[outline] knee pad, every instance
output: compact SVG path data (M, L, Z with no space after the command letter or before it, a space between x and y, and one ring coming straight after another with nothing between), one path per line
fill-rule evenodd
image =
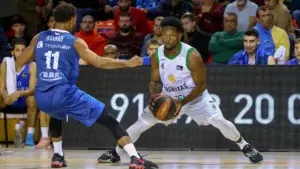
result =
M52 117L51 116L49 126L49 130L51 134L51 138L52 137L56 138L61 137L62 131L62 121L54 118Z
M126 132L117 120L110 114L106 112L104 112L99 118L96 122L107 128L112 133L116 140L117 141L121 138L125 136L128 136L127 132Z

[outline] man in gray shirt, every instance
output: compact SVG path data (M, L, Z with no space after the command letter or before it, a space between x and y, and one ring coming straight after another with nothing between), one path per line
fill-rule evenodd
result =
M258 6L254 3L249 0L237 0L233 2L229 4L228 4L225 10L224 15L226 15L226 13L231 12L236 13L238 16L238 23L237 30L240 31L245 31L251 29L255 26L256 22L256 12L258 8Z

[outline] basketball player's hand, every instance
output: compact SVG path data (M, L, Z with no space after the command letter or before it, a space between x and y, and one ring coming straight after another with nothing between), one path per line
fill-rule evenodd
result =
M155 94L151 96L149 104L149 107L150 111L153 111L153 108L155 99L159 97L160 96L161 96L160 92L159 94Z
M19 100L19 98L21 95L22 94L18 91L15 92L8 96L8 105L10 105L14 103L18 98Z
M182 103L180 101L176 100L175 102L176 106L176 112L174 114L173 118L176 118L179 114L181 110L182 106Z
M129 61L128 59L128 67L134 67L141 66L143 63L143 59L142 58L138 56L136 56L132 57Z

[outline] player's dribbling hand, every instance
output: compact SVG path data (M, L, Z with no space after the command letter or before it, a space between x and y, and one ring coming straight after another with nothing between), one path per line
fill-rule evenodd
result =
M150 111L153 111L154 107L152 106L154 106L154 102L156 98L157 98L162 94L158 93L160 94L155 94L151 96L149 104L149 107Z
M141 66L143 63L143 59L142 58L138 56L136 56L132 57L129 61L128 59L128 67L134 67Z
M176 100L175 102L176 106L176 112L174 114L173 118L176 118L179 114L181 110L182 106L182 103L180 101Z

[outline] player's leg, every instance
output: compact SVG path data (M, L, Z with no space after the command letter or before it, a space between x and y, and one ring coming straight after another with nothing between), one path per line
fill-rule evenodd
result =
M51 117L49 126L51 134L51 139L53 143L54 150L54 154L52 158L51 168L57 168L66 167L67 165L67 164L64 158L64 155L62 147L62 121L55 118Z
M221 111L219 107L212 98L206 90L203 95L199 98L198 97L199 101L197 104L193 104L192 106L187 106L184 111L197 122L198 125L204 124L205 125L211 124L215 127L220 130L224 137L236 143L247 157L249 158L252 163L258 163L262 161L263 159L262 155L251 145L246 142L237 129L233 123L224 118Z
M48 135L49 131L49 125L50 117L45 113L41 111L40 112L39 117L40 121L41 133L41 137L39 143L34 147L39 148L50 148L50 139Z
M99 124L100 124L110 130L114 137L116 141L127 153L131 158L131 162L130 167L134 168L143 167L143 162L146 167L157 168L159 167L155 164L149 161L145 160L143 160L139 154L138 154L134 145L131 141L131 139L128 135L128 134L123 128L117 120L109 113L104 110L104 111L97 121L95 122Z
M144 112L134 124L129 127L126 131L128 134L130 138L132 143L135 143L143 132L147 130L156 124L158 121L152 114L148 107L146 108L145 108ZM115 149L107 152L103 154L98 158L98 162L101 163L113 162L118 162L121 160L120 157L121 154L124 150L122 146L121 145L117 145Z
M27 117L28 127L26 139L25 144L25 146L28 146L33 147L35 145L34 142L34 134L37 118L38 113L37 110L37 105L35 101L34 96L30 96L26 97Z

